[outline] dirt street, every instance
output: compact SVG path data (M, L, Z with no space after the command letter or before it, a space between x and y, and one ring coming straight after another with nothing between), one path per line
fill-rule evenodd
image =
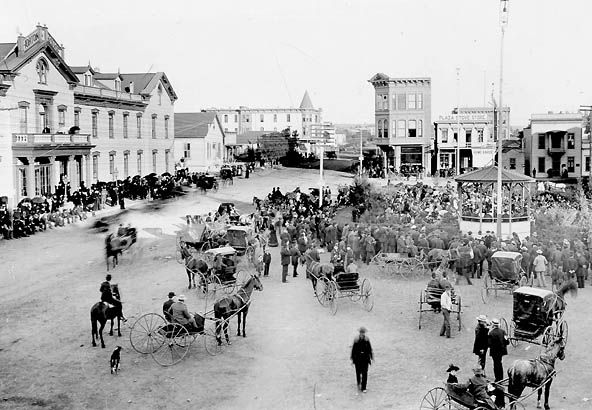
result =
M459 379L467 378L477 359L471 353L476 315L511 318L512 299L510 294L501 294L486 305L480 300L478 279L473 286L459 285L463 300L462 331L453 325L453 339L438 337L442 316L430 313L418 331L417 301L427 280L409 280L388 276L373 267L362 266L361 276L371 279L375 293L375 308L367 313L360 304L344 299L338 301L338 313L334 316L317 302L301 266L297 278L290 277L287 284L280 283L279 249L272 248L271 277L263 279L264 291L254 293L247 321L247 338L236 338L236 321L231 323L232 344L216 357L208 355L201 342L195 343L182 363L166 368L133 350L129 342L129 325L143 313L159 312L168 292L185 293L190 310L203 312L203 300L195 290L188 290L184 268L175 261L175 232L185 224L184 215L213 211L220 202L233 201L242 211L250 211L252 196L264 196L276 185L285 192L299 186L304 189L317 186L318 174L307 170L262 171L211 194L193 193L151 211L130 210L121 219L139 228L138 244L123 255L113 275L120 288L128 323L122 327L122 338L105 334L106 349L91 346L89 308L100 299L98 289L106 273L103 252L104 235L88 230L90 223L79 224L14 241L0 241L0 408L17 409L45 408L56 409L417 409L422 397L430 388L442 385L449 362L460 366ZM565 360L556 363L559 372L551 388L552 409L591 409L592 395L586 382L592 378L587 342L592 339L590 288L585 288L576 299L568 299L569 340ZM369 371L368 394L357 395L353 368L349 360L351 343L361 325L366 326L377 359ZM522 344L503 360L506 369L514 359L535 356L539 347ZM109 358L115 345L123 345L121 373L110 375ZM328 172L325 177L332 187L350 182L350 177ZM534 409L537 399L530 397L524 405ZM485 372L493 374L490 358Z

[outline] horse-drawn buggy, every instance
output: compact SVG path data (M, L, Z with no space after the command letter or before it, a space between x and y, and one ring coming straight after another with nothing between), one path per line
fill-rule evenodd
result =
M443 293L445 291L443 287L427 287L421 291L418 302L419 306L418 313L419 313L418 328L421 329L422 325L422 319L425 314L429 312L440 313L441 311L441 305L440 301ZM452 290L451 298L453 310L451 311L451 315L455 315L458 322L458 330L462 331L462 321L461 317L462 311L462 299L460 294L454 290Z
M497 410L485 401L476 398L464 388L458 388L456 383L445 383L443 387L435 387L429 390L423 398L420 405L420 410L466 409L469 410ZM525 406L513 396L505 392L502 385L508 384L508 378L500 382L490 382L488 386L488 392L493 395L494 393L501 394L510 401L510 408L518 410L525 409Z
M366 311L371 311L374 305L374 297L372 285L368 278L364 278L361 282L357 270L351 270L340 269L330 263L321 263L317 261L316 261L309 252L305 253L306 271L307 276L311 279L315 293L317 299L322 306L329 308L332 315L335 315L337 311L337 300L340 298L349 298L353 301L360 301Z
M251 243L253 236L254 232L251 226L240 226L238 225L229 227L226 232L226 236L229 246L231 246L236 250L238 255L241 256L246 255L247 259L250 263L256 262L253 260L254 256L255 250Z
M408 253L389 253L379 252L371 259L371 264L377 265L382 272L388 274L397 274L406 279L413 277L419 278L424 276L426 272L430 271L430 267L426 258L422 255L411 256L411 258Z
M181 249L182 243L195 251L205 252L209 249L218 247L227 243L226 242L225 233L223 228L215 229L211 224L203 223L198 223L185 227L183 231L177 233L177 262L182 263L183 259L181 256Z
M491 265L488 272L483 277L483 286L481 290L481 296L483 303L487 303L492 293L496 298L499 291L506 291L510 293L517 287L526 285L528 281L527 275L521 267L522 255L518 252L512 252L498 251L491 256Z
M202 174L197 177L197 180L196 187L201 189L201 190L204 194L206 191L212 189L215 193L218 189L218 185L219 187L218 181L215 176L208 174Z
M223 165L221 169L220 170L220 178L223 184L226 185L233 185L233 181L234 173L232 167L228 165Z
M549 290L529 287L521 287L513 291L513 316L510 326L504 318L500 318L500 326L507 332L511 346L516 346L521 342L536 344L546 347L554 340L561 339L565 345L568 339L568 323L563 319L566 303L563 297L567 292L577 292L574 282L567 282L555 293Z
M105 240L106 260L107 270L109 270L109 258L112 257L112 266L114 269L118 262L118 258L122 253L130 248L137 240L137 229L130 226L125 227L120 225L116 234L111 233L107 235Z
M242 286L249 276L248 272L244 270L238 270L238 253L236 249L231 246L225 246L223 247L210 249L204 252L202 256L209 268L208 275L201 275L202 284L214 283L226 293L229 294L238 289L238 287Z

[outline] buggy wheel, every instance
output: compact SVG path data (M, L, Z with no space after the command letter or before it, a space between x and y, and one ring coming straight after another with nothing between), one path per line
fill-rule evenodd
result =
M373 309L374 303L374 298L372 285L370 281L366 278L364 278L361 285L360 290L360 296L364 309L369 312Z
M512 321L510 324L508 336L510 344L514 347L514 348L518 346L519 342L515 335L515 323Z
M328 302L328 296L327 294L329 290L328 287L328 283L325 278L320 278L317 280L316 287L316 295L317 299L322 306L327 306Z
M206 297L209 299L216 299L217 295L219 295L222 290L223 286L218 276L217 276L213 274L209 274L207 278L207 292Z
M403 279L408 279L409 273L409 265L407 260L400 260L395 262L396 270Z
M200 249L202 253L203 252L204 252L210 249L211 249L211 245L209 241L207 241L203 243Z
M553 327L554 326L550 326L546 327L543 333L541 340L541 346L545 348L551 344L552 344L554 340L555 334Z
M241 270L236 273L236 278L235 287L240 289L249 279L250 278L250 274L249 272L244 270Z
M488 273L486 273L483 277L483 286L481 289L481 297L484 304L488 303L490 295L489 290L491 287L491 278L490 278Z
M158 332L166 327L167 323L163 316L153 313L148 313L139 317L130 328L130 336L129 334L130 343L135 351L141 354L149 354L159 348L159 341L160 337Z
M329 280L328 285L328 304L330 311L332 315L335 315L337 311L337 303L338 291L335 282Z
M500 325L499 327L504 331L506 335L509 335L510 330L506 319L502 317L500 317L499 322L500 320Z
M164 335L159 333L162 342L156 351L151 352L152 357L156 362L162 366L171 366L181 361L187 354L192 341L188 331L183 325L176 323L171 323L167 325L167 330Z
M440 387L430 389L423 398L420 405L420 410L438 410L451 409L451 404L450 399L448 395L444 389Z
M215 324L214 328L209 330L204 331L203 338L205 350L212 356L216 356L222 352L222 345L219 345L216 338L215 329Z
M455 299L457 310L458 330L461 331L462 329L462 320L461 316L462 310L462 299L460 295L457 295Z

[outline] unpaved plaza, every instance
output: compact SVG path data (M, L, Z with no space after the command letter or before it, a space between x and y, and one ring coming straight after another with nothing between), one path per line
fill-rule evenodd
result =
M480 280L472 286L459 285L463 300L462 331L453 325L453 339L438 337L442 316L430 313L419 331L417 324L418 297L427 280L408 280L387 276L373 267L362 266L361 276L371 279L375 293L375 308L369 313L350 300L338 300L338 312L334 317L316 301L301 266L299 278L290 278L290 284L280 284L279 248L272 248L271 278L263 278L264 292L255 292L247 320L247 338L236 338L236 322L231 323L232 346L225 347L223 354L213 357L207 354L200 339L191 348L188 356L180 364L165 368L130 348L128 326L123 326L121 339L105 333L106 349L91 347L89 308L100 299L98 289L106 273L103 254L104 235L91 231L89 222L38 234L26 239L0 242L0 408L111 409L216 409L337 409L378 408L416 409L427 389L442 385L449 362L461 367L460 380L467 378L477 359L471 353L476 315L511 318L511 294L502 294L485 305L479 296ZM241 211L250 211L252 196L264 196L276 185L285 192L299 186L304 190L317 185L318 174L307 170L260 171L247 180L236 180L234 186L221 188L216 194L191 193L158 209L128 211L121 219L139 228L138 248L124 254L113 274L115 283L119 283L128 325L145 312L159 312L168 292L185 293L190 311L203 311L203 299L193 290L188 290L184 268L175 261L175 231L185 224L184 215L213 211L219 202L233 201ZM558 374L552 386L550 403L553 409L592 409L589 381L592 376L588 346L592 337L590 287L585 288L576 299L569 298L565 318L569 324L569 340L564 361L557 361ZM375 351L375 363L370 367L367 395L357 395L353 368L349 360L350 346L359 326L366 326ZM539 347L522 344L517 348L509 347L509 355L503 359L506 369L514 359L536 356ZM121 373L115 376L109 373L109 354L118 343L123 346ZM326 177L332 187L349 182L351 177L329 172ZM528 409L536 406L535 397L524 402ZM493 374L491 361L488 357L486 373Z

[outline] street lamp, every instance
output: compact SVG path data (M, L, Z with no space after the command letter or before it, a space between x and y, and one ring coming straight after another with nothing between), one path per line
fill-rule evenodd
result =
M500 52L500 69L499 100L500 109L498 111L499 118L498 123L498 129L497 154L498 160L497 165L498 169L497 182L497 229L496 229L498 238L501 238L502 232L503 193L502 188L502 168L503 164L502 159L502 154L503 146L502 141L504 133L503 130L503 91L503 52L505 29L508 24L509 8L508 10L509 0L500 0L500 25L501 29Z

